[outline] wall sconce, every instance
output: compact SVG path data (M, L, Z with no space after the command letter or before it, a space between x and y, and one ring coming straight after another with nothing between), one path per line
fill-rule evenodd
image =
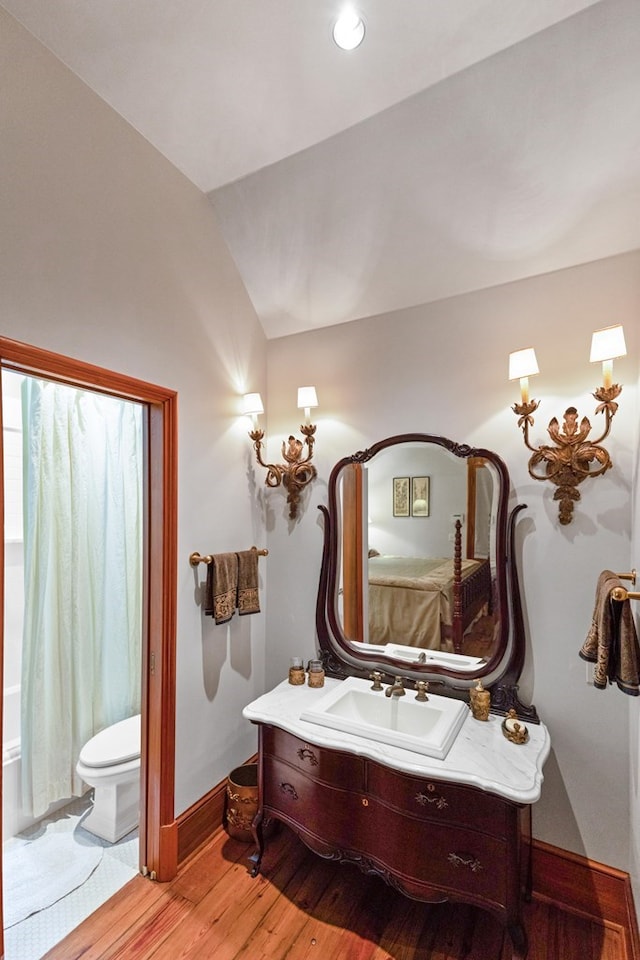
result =
M270 487L277 487L282 483L287 491L287 498L290 519L296 519L300 495L305 486L317 476L316 468L312 463L316 426L310 423L310 410L318 406L315 386L298 387L298 409L304 409L305 423L300 425L300 429L304 437L304 442L290 435L287 441L282 443L283 464L266 464L262 458L264 432L258 426L258 416L265 412L259 392L244 395L244 414L252 416L253 428L248 434L252 440L258 463L268 471L264 482Z
M609 453L600 445L609 434L612 420L618 408L616 400L623 387L612 383L613 359L627 354L622 325L616 325L594 332L592 340L590 362L603 361L603 385L594 391L593 396L598 402L595 413L605 413L605 428L598 440L588 440L592 425L585 416L578 424L578 413L575 407L569 407L565 412L561 429L555 416L549 423L548 432L555 446L545 445L534 447L529 441L529 427L534 425L533 414L538 407L538 401L529 399L528 377L539 373L534 349L529 348L511 353L509 359L509 380L520 379L521 402L513 405L512 409L519 416L518 425L522 430L526 447L533 452L528 465L530 477L537 480L548 480L557 486L553 499L559 501L559 520L564 526L572 521L574 503L582 498L577 488L586 478L601 476L612 466Z

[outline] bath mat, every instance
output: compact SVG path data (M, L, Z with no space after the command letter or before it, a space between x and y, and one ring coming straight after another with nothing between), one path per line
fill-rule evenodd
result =
M51 833L32 842L7 846L3 853L4 903L4 927L11 927L29 916L46 908L66 896L84 883L100 863L103 853L103 847L78 844L72 833ZM55 884L51 883L51 876L55 876Z

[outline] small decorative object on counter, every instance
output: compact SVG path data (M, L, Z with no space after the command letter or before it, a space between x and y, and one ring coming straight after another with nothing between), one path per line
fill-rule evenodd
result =
M305 683L305 674L303 661L301 657L292 657L290 662L289 675L289 683L295 685L301 685Z
M523 744L528 741L529 737L526 725L517 718L516 710L511 708L502 724L502 730L505 737L511 742L518 744Z
M470 705L473 717L477 720L486 721L489 719L490 705L490 692L483 688L481 679L477 679L475 688L470 688Z
M324 687L325 674L321 660L310 660L308 666L308 685L311 687Z

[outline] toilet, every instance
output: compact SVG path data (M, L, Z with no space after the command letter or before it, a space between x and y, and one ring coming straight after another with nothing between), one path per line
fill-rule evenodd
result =
M88 814L81 822L82 828L111 843L115 843L139 824L140 783L141 718L138 714L109 726L92 737L82 748L76 768L78 774L85 783L94 789L93 804Z

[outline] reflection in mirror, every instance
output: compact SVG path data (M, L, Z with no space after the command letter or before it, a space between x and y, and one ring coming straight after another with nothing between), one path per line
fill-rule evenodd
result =
M496 509L495 495L497 491L497 485L494 481L491 464L483 457L471 457L468 461L468 486L467 491L468 503L467 526L467 556L479 559L490 557L492 538L495 528L493 521ZM495 558L495 543L493 543L493 555Z
M510 522L507 513L509 479L505 464L496 454L425 434L410 434L389 438L340 461L333 469L328 486L328 507L320 507L325 516L325 541L316 622L325 667L331 675L367 675L374 669L392 677L396 671L413 681L425 676L453 690L465 690L477 676L493 687L494 701L526 710L517 700L517 682L524 656L523 628L516 569L507 558L507 537L513 537L514 513Z
M495 591L495 493L498 488L491 463L482 457L461 459L442 447L420 443L407 443L384 449L366 466L360 463L347 463L340 475L342 514L342 625L346 639L394 651L392 655L416 661L423 650L422 661L446 663L473 671L490 658L494 647L497 622L492 598Z

